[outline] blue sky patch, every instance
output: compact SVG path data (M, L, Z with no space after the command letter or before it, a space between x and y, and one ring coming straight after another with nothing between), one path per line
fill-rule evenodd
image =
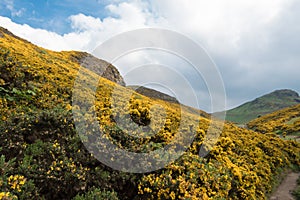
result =
M34 28L40 28L55 32L61 34L67 33L71 32L70 20L68 18L69 16L74 15L81 13L102 19L108 15L107 11L105 8L108 3L108 1L91 0L87 1L81 0L67 0L63 1L59 0L40 0L36 1L20 0L5 0L0 2L0 15L3 16L8 17L17 23L22 24L27 24Z

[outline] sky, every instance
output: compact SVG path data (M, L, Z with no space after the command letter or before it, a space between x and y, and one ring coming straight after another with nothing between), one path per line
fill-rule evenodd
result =
M262 95L278 89L292 89L300 93L300 0L253 0L249 1L231 0L150 0L91 0L87 1L79 0L41 0L37 1L19 0L0 0L0 26L5 27L15 34L26 39L35 44L53 50L79 50L94 53L96 48L104 42L119 34L141 28L160 28L175 31L186 36L203 47L216 66L221 75L226 93L227 108L232 108ZM148 85L171 94L175 89L182 98L183 103L211 112L211 96L204 79L193 77L189 64L164 52L141 50L143 51L128 53L114 63L124 77L127 84L137 84L144 85L143 80L151 78L156 83L163 79L169 80L168 84L158 86ZM185 74L197 95L200 103L196 105L189 95L185 93L185 88L180 81L176 81L168 70L153 69L152 73L147 72L138 74L135 67L150 63L173 67L180 73Z

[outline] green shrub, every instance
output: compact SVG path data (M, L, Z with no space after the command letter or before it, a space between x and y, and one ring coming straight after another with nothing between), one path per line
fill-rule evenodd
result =
M118 197L116 192L112 191L101 190L97 188L93 188L90 190L85 194L79 194L74 197L73 200L118 200Z

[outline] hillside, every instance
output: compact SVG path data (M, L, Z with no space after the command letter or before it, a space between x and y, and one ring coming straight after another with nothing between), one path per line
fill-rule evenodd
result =
M180 104L180 108L181 106L181 109L187 112L194 114L199 115L208 119L211 118L211 115L205 112L183 104L181 104L180 103L176 98L166 94L153 89L141 86L137 86L129 85L130 86L126 86L126 87L131 89L138 93L151 98L154 99L161 100L176 104Z
M174 103L179 103L176 98L166 94L158 91L156 90L141 86L129 85L131 86L126 86L129 88L134 90L138 93L143 95L146 96L157 99L162 99L160 100L168 101Z
M85 53L77 52L54 52L36 46L20 38L1 28L0 33L0 185L0 199L73 199L77 200L88 199L136 200L153 199L266 199L276 183L278 175L287 168L300 165L300 144L293 141L285 141L271 134L263 134L239 128L227 122L222 129L221 123L202 116L193 109L182 108L179 104L143 96L125 87L115 68L108 63L96 59ZM115 164L114 168L138 172L136 169L150 169L179 154L183 154L180 158L170 163L161 169L139 173L121 172L103 164ZM204 157L199 156L199 151L206 138L209 138L204 147L207 151L212 146L210 153ZM133 152L142 156L139 162L132 162ZM169 154L159 151L163 147L168 148ZM99 162L96 158L98 154L106 162ZM94 62L99 63L100 70L94 68ZM119 149L126 150L127 154L119 154ZM106 140L110 141L116 148L106 144ZM88 57L87 61L82 61L83 57ZM78 63L84 63L82 69ZM214 146L213 137L217 140ZM149 153L154 157L148 158ZM218 131L222 132L219 138Z
M286 89L282 90L277 90L268 94L262 96L252 101L243 104L226 112L226 120L231 121L238 124L245 124L251 120L264 115L284 108L295 105L300 103L300 98L298 94L294 91Z
M294 137L298 137L299 139L300 133L300 104L298 104L298 105L286 108L263 116L253 120L248 123L248 127L256 131L263 133L274 133L294 138Z

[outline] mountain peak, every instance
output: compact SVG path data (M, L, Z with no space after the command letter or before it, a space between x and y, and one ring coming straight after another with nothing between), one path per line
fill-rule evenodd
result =
M226 115L226 119L233 122L238 123L246 123L251 120L263 115L291 106L296 105L300 103L300 98L298 93L292 90L288 89L279 89L281 90L276 90L272 92L257 98L255 100L247 102L237 107L227 111Z
M287 97L292 97L299 98L299 94L295 91L290 89L279 89L281 90L276 90L269 94L267 95L272 95L276 96L280 98Z

